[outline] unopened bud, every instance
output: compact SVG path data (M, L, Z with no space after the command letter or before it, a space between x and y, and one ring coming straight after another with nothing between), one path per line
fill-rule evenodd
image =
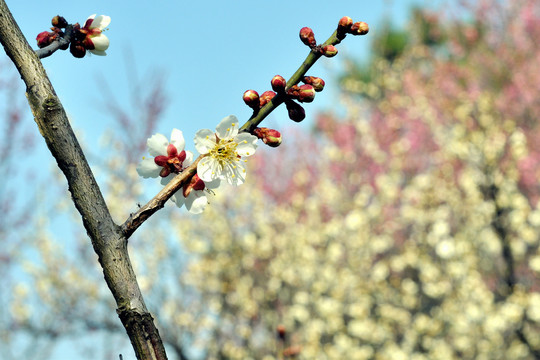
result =
M204 182L199 178L198 174L195 174L191 179L191 181L183 187L183 196L186 197L194 190L204 190L206 186Z
M336 47L332 45L327 45L321 48L322 54L326 57L334 57L336 54L337 56L338 51Z
M45 47L49 45L54 41L57 36L57 34L53 32L52 32L42 31L44 32L39 33L36 38L38 47L41 48Z
M294 99L298 99L299 97L299 91L300 89L298 85L293 85L287 90L287 94L290 98Z
M292 345L294 346L290 346L283 350L283 357L288 358L295 358L300 354L302 349L301 348L299 345Z
M303 82L306 84L312 85L316 92L319 92L323 90L325 85L325 84L324 80L318 77L309 76L305 76L307 77L304 77Z
M260 105L259 100L259 94L254 90L248 90L244 92L243 97L243 101L244 101L246 105L253 109L258 109Z
M301 102L308 102L308 103L313 101L315 97L315 90L313 86L308 84L304 84L299 87L299 91L298 93L299 95L298 100Z
M276 96L276 93L272 91L265 91L260 97L259 102L260 100L260 106L261 108L267 104L269 102Z
M53 18L51 22L53 26L60 28L66 28L68 25L67 21L61 16L58 15L54 17Z
M338 27L343 30L348 31L351 27L353 24L353 19L347 16L344 16L339 20Z
M285 78L279 75L276 75L272 78L271 83L272 88L276 93L284 92L284 91L286 87L286 82Z
M260 139L267 145L273 147L277 147L281 144L282 140L282 136L280 132L276 130L263 127L261 128L256 128L254 131L254 135L255 135Z
M343 40L346 36L347 33L349 32L353 22L352 18L346 16L341 18L338 24L337 31L336 35L339 40Z
M308 27L303 27L300 31L299 35L302 42L306 45L310 47L312 47L316 46L316 39L315 41L314 33L312 29Z
M276 331L277 329L277 334L279 339L283 341L284 340L285 340L286 333L286 329L284 325L278 325Z
M83 58L86 54L86 48L79 42L72 42L70 46L70 51L73 56L77 58Z
M369 31L369 27L367 23L363 22L356 22L351 26L350 33L353 35L364 35L368 33Z
M286 107L288 111L289 118L294 121L296 122L300 122L305 119L305 111L302 106L297 103L294 101L289 99L285 101Z

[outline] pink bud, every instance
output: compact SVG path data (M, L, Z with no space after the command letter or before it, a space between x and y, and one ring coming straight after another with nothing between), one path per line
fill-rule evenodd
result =
M350 33L354 35L364 35L368 33L369 31L369 27L367 23L363 22L356 22L351 26Z
M315 41L314 33L312 29L308 27L303 27L300 31L299 35L302 42L306 45L310 47L312 47L316 46L316 39Z
M304 84L299 87L299 95L298 100L301 102L311 102L314 100L315 96L315 90L313 86L308 84Z
M325 83L323 79L316 77L310 76L306 76L305 78L304 76L303 82L306 84L312 85L316 92L318 92L322 91L325 85Z
M327 45L323 47L322 46L321 50L324 56L327 57L334 57L336 54L337 56L338 51L336 47L332 45Z
M272 147L277 147L281 144L282 140L282 137L279 131L263 127L261 128L257 128L254 130L254 134L266 144Z
M294 121L296 122L300 122L305 119L305 111L301 105L292 100L286 100L285 102L287 110L288 110L289 118Z
M260 97L259 102L260 100L260 106L261 108L267 104L269 102L276 96L276 93L272 91L265 91Z
M243 100L247 106L248 104L249 108L258 109L260 105L259 100L259 94L254 90L248 90L244 92L243 96Z
M352 18L351 18L347 16L341 18L338 24L337 30L337 34L336 35L339 40L343 40L346 36L347 33L349 32L353 22Z
M353 24L353 19L347 16L344 16L339 20L338 27L346 31L350 29Z
M284 91L286 87L286 82L285 78L279 75L275 75L272 79L271 81L272 89L276 92L284 92Z

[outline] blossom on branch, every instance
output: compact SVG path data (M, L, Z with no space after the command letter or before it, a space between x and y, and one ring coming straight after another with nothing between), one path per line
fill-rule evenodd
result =
M106 27L110 24L111 20L109 16L104 15L100 15L96 17L96 14L92 14L86 21L84 27L79 30L82 33L86 35L85 39L83 41L84 47L92 53L96 55L105 56L106 54L105 50L107 50L109 46L109 39L103 33Z
M137 167L138 174L144 178L157 178L158 176L162 178L161 183L165 186L173 176L181 172L193 162L193 154L188 151L184 151L185 143L182 131L176 129L172 129L171 138L170 142L163 134L155 134L147 140L148 151L153 158L144 158Z
M182 191L176 192L171 199L179 208L183 205L185 205L188 211L194 214L202 213L208 203L207 194L211 194L213 190L218 188L221 182L220 179L205 182L199 178L199 177L196 173L189 183L183 186Z
M208 182L218 179L225 179L229 184L237 186L243 184L245 180L246 172L244 164L245 160L244 157L250 156L256 151L257 145L257 137L245 132L239 134L239 128L238 119L232 115L224 118L217 126L215 133L208 129L199 130L196 134L194 140L197 151L206 156L201 159L197 167L197 172L201 180Z

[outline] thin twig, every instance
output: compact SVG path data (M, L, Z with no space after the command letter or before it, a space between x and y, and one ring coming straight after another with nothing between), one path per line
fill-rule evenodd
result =
M54 41L49 45L43 48L39 49L35 51L36 55L41 59L47 57L51 55L58 50L63 46L68 45L71 41L71 37L73 33L73 25L68 25L65 31L64 36Z

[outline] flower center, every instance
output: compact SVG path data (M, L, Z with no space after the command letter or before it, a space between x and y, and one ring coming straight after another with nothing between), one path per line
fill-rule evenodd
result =
M239 161L239 157L236 150L238 144L231 139L226 140L220 138L215 147L209 151L209 155L218 161L221 166L227 163L231 163L235 161Z
M186 158L186 153L183 149L179 154L177 148L173 144L169 144L167 148L167 155L159 155L154 158L154 162L159 166L163 167L160 173L160 177L167 177L171 173L175 173L177 174L183 171L183 163Z

